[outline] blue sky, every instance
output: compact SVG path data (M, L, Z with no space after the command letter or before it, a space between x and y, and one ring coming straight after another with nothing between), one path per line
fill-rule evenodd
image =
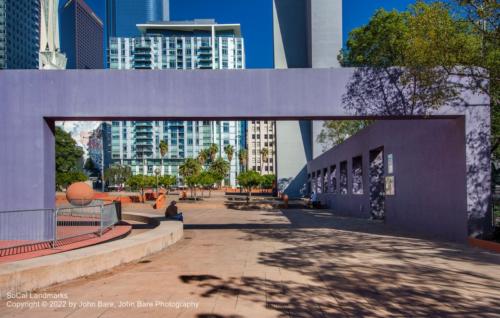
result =
M172 20L182 20L198 18L213 18L220 23L241 23L246 45L247 68L273 68L272 16L272 0L170 0L170 12ZM404 10L409 4L416 2L412 0L344 0L343 17L344 41L347 37L349 31L366 23L376 10L380 8ZM106 0L85 0L104 22L105 9L104 4Z

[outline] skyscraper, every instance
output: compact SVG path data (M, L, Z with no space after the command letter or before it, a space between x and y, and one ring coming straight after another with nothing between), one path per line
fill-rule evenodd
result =
M0 69L37 69L39 65L40 23L40 0L0 0Z
M88 155L90 159L91 159L97 170L102 171L108 167L109 167L111 160L111 126L110 122L103 122L95 129L91 133L89 137L87 146L88 148Z
M191 21L172 22L168 21L138 24L138 28L144 33L138 37L114 37L110 39L108 51L109 61L109 68L116 69L239 69L245 68L245 60L244 41L241 35L239 24L218 24L211 20L195 20Z
M177 22L154 22L137 25L143 35L136 37L110 37L108 57L110 69L241 69L245 67L244 41L241 35L239 24L218 24L211 20L197 20ZM134 174L153 174L156 168L160 168L162 174L169 174L179 177L178 170L184 159L197 157L199 152L213 144L218 145L218 156L227 159L224 149L228 144L233 147L234 155L230 163L230 172L228 184L236 186L236 177L241 168L237 158L240 149L245 147L246 122L236 121L173 121L137 122L115 121L112 124L112 162L130 165ZM166 158L160 158L159 145L162 140L170 146Z
M106 14L107 36L108 40L112 37L132 37L140 35L140 31L136 27L137 24L153 21L158 21L169 20L169 0L106 0Z
M277 69L295 68L321 68L340 67L336 57L342 46L342 0L273 0L274 65ZM322 121L299 120L301 121L278 121L276 125L277 147L277 172L279 190L293 197L304 195L306 191L307 173L305 167L308 162L322 153L323 145L319 144L316 139L322 128Z
M276 122L267 120L253 120L247 122L247 142L248 164L248 169L260 172L262 174L275 174L276 168L276 155L275 150L276 142L275 138L276 128Z
M68 0L61 8L60 12L62 29L61 36L62 51L66 54L68 60L67 65L67 69L100 69L104 67L103 54L103 23L83 0Z

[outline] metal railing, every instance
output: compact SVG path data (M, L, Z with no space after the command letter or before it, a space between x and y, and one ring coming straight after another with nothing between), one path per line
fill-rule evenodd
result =
M96 200L85 206L71 206L61 207L54 209L42 209L7 211L0 211L0 257L43 249L53 248L86 239L101 236L111 228L118 222L117 212L115 203L105 203L99 200Z
M51 247L53 238L53 224L55 220L55 210L51 209L29 209L31 210L0 211L0 257L35 250Z

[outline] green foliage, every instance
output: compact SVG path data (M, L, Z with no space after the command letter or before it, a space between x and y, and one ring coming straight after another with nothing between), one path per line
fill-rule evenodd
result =
M383 67L404 64L404 54L408 49L408 24L407 26L408 13L402 13L395 11L388 12L381 9L376 12L367 25L352 30L349 34L346 47L339 56L339 61L342 66L364 66Z
M56 184L60 190L60 188L65 188L71 184L75 182L79 182L88 180L87 176L82 172L80 171L74 171L70 172L60 172L56 174Z
M184 181L186 185L190 188L193 188L199 185L199 174L197 175L193 175L186 177Z
M127 180L132 176L132 172L130 166L121 165L117 164L118 165L113 165L108 168L104 171L104 178L107 183L111 185L116 185L126 183Z
M219 146L218 148L217 144L211 144L209 148L208 147L209 157L211 161L214 161L216 158L217 154L219 150Z
M84 169L89 172L91 176L97 176L101 173L100 172L97 167L94 163L92 159L90 158L91 157L87 158L84 165Z
M248 157L248 153L247 149L240 149L238 156L239 161L241 166L243 166L243 169L246 170L247 168Z
M317 137L317 141L324 146L325 150L343 142L350 137L373 122L369 120L335 120L333 121L325 121L321 132Z
M415 4L410 6L408 11L402 12L394 11L388 12L382 9L376 12L367 25L357 28L350 32L346 48L339 57L341 64L346 66L392 67L390 66L421 67L451 66L468 64L475 60L480 48L480 38L472 32L469 24L454 18L446 5L440 2L426 3L419 1Z
M268 174L270 175L265 175L261 176L261 180L260 185L263 189L272 189L275 181L276 180L276 176L273 174Z
M250 171L242 172L237 178L238 181L240 185L241 186L249 191L249 195L251 195L252 189L259 186L262 182L262 176L257 172L252 170Z
M269 149L267 148L263 148L262 150L261 148L260 154L263 161L266 161L269 155Z
M455 0L447 2L439 1L429 3L418 1L404 12L378 10L367 24L350 32L346 48L339 55L339 60L343 66L358 66L379 67L404 66L406 71L401 78L401 84L414 83L419 89L410 94L408 104L412 105L420 100L430 108L437 108L456 95L459 90L451 88L446 79L450 75L465 76L470 79L462 84L463 88L489 95L491 102L492 149L494 157L500 160L500 80L500 52L499 41L500 5L496 0ZM332 135L338 135L334 128ZM488 71L481 73L480 68ZM324 137L329 137L327 131Z
M76 141L72 138L70 134L65 131L60 127L56 127L55 134L55 152L56 156L55 160L56 166L56 188L60 189L74 182L87 180L87 177L82 173L83 151L81 147L77 146Z
M224 147L224 151L227 156L229 162L231 162L234 155L234 148L233 146L228 144Z
M198 155L197 159L199 163L203 166L204 166L207 161L210 157L210 154L209 149L202 149L198 154Z
M168 175L158 176L158 184L168 189L169 188L177 182L177 178L174 176Z
M126 180L126 184L130 186L133 190L134 189L143 191L145 187L146 188L155 185L156 181L155 177L144 175L134 175L130 177Z
M491 101L491 107L492 147L493 159L500 163L500 44L499 46L500 36L499 26L500 22L500 3L496 0L454 0L455 5L454 9L460 17L466 21L471 30L481 41L480 49L477 58L464 65L474 65L479 66L487 70L489 75L489 87L479 84L478 87L483 93L489 94ZM481 83L482 74L474 73L474 80L469 84Z
M192 158L187 158L181 166L180 164L179 171L180 175L184 177L184 179L186 179L193 176L197 176L201 171L202 168L200 163L196 160Z
M159 144L159 149L161 158L164 158L168 152L169 148L168 144L165 140L161 140Z
M230 163L225 160L219 157L219 158L214 161L210 164L209 170L208 170L218 184L222 182L229 172L230 168Z
M144 200L144 190L145 188L154 186L156 183L156 178L151 176L143 175L133 175L128 178L126 182L127 185L136 190L140 190L141 194L141 201Z
M202 171L198 176L197 180L197 184L203 187L207 188L213 186L216 182L217 181L215 177L208 171Z

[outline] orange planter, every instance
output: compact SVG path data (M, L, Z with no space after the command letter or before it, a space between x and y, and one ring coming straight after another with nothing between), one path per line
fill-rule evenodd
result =
M468 241L469 245L491 251L495 252L500 253L500 243L495 242L491 241L487 241L474 238L469 238Z

